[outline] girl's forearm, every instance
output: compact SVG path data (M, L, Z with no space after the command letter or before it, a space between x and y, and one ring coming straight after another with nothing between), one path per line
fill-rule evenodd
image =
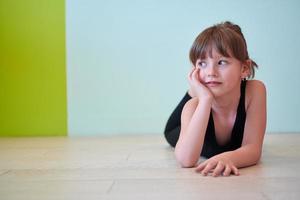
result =
M225 152L221 154L217 155L218 156L224 156L228 159L232 161L234 165L238 168L246 167L254 165L258 163L260 159L261 155L261 147L257 145L252 144L248 144L248 145L243 146L233 151Z
M208 122L211 108L211 100L202 100L201 102L199 101L195 111L186 129L181 131L179 139L175 148L175 154L178 161L182 167L194 167L197 162L199 158L201 153L205 135Z

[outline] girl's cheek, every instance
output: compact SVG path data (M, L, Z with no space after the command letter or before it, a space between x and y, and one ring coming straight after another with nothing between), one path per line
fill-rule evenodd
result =
M198 76L201 78L202 78L202 74L199 68L198 72Z
M204 77L203 72L201 73L199 70L199 75L198 73L200 81L203 81Z
M204 79L201 77L199 77L199 81L202 83L204 83Z

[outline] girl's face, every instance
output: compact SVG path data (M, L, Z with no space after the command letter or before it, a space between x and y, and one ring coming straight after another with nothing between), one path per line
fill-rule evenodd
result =
M247 76L249 72L248 68L240 61L233 57L225 57L217 52L215 49L212 49L212 57L207 55L205 59L197 59L196 63L196 67L200 69L199 73L200 81L209 88L216 98L217 97L222 96L230 93L240 89L241 80Z

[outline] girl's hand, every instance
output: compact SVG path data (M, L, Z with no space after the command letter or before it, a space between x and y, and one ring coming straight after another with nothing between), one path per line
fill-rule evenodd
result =
M217 155L201 163L197 166L195 170L205 176L209 174L207 173L211 173L212 176L216 177L220 175L227 176L228 176L231 174L233 174L237 176L239 175L239 171L238 170L230 160L219 155Z
M201 98L206 97L213 98L213 95L209 89L204 85L201 82L199 75L200 69L194 66L188 75L188 79L190 87L189 92L190 96L195 97Z

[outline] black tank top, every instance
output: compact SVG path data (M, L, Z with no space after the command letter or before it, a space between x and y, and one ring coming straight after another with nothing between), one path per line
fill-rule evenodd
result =
M235 122L232 131L231 135L231 139L224 145L220 145L218 144L216 139L214 123L212 113L211 111L210 116L202 149L201 156L203 156L209 158L213 156L227 151L231 151L241 147L242 142L244 133L244 127L246 118L245 103L245 90L247 81L242 81L241 86L241 93L237 111Z

